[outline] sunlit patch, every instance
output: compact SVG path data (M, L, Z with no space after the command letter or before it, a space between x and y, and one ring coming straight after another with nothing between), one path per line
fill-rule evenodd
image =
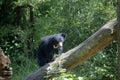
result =
M60 46L58 47L60 47L64 46L63 45L62 41L61 43L60 41L58 45Z

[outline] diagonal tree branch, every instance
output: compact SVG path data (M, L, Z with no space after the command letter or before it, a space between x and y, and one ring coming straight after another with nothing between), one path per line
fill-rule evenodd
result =
M115 39L116 35L117 20L115 19L110 21L97 31L96 33L91 36L86 40L80 44L76 47L70 50L65 53L62 54L62 55L55 59L56 60L52 62L48 64L47 64L36 71L29 75L25 78L22 80L47 80L49 79L45 79L45 76L49 75L48 74L52 77L53 77L59 73L60 73L61 69L66 69L66 71L68 71L72 69L78 65L81 64L88 59L94 55L98 53L97 52L106 47L109 43Z

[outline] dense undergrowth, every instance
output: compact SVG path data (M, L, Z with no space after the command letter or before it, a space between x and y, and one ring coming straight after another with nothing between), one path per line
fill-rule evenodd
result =
M96 31L103 25L108 21L116 17L116 0L63 0L26 0L1 0L0 3L0 34L0 46L5 52L5 54L9 56L11 60L12 65L9 65L13 67L13 76L12 80L20 80L24 78L26 76L35 71L39 68L37 64L36 55L37 48L42 37L52 34L56 33L65 32L68 34L67 38L64 44L64 52L65 52L76 46L93 34ZM86 62L67 73L64 73L59 77L54 78L53 80L116 80L118 79L117 72L117 42L113 41L108 47L104 49L90 59L86 61ZM15 10L17 6L26 5L24 4L28 4L33 6L34 22L33 27L30 26L29 18L30 14L28 8L21 10L21 14L20 25L16 25L16 13L14 13ZM31 36L33 40L31 44L30 44L29 40L31 39Z

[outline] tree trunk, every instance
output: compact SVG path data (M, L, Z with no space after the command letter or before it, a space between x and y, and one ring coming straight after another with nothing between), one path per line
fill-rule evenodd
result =
M11 64L9 57L5 55L3 51L2 50L1 48L0 50L0 80L10 80L12 76L12 69L13 68L9 67L10 62Z
M118 0L117 11L117 22L118 20L117 29L117 34L118 46L118 79L120 80L120 0Z
M94 34L86 40L80 44L76 47L70 50L65 53L62 54L62 55L55 59L56 60L52 62L48 64L47 64L25 78L23 80L49 80L48 78L46 79L45 78L46 75L47 77L48 73L50 77L53 77L57 75L58 74L60 74L61 69L66 69L64 70L68 71L74 68L80 64L81 64L88 59L94 55L99 51L105 47L112 41L115 39L116 35L116 29L115 29L117 24L117 20L115 19L111 21L106 24Z

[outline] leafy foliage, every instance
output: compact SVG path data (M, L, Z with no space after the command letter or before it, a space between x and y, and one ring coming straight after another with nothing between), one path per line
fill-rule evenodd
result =
M12 62L12 64L14 71L13 79L15 80L19 80L31 72L37 69L38 68L37 63L35 57L37 48L42 37L52 34L62 32L66 32L68 35L66 42L64 44L64 52L76 46L86 39L108 21L116 17L116 4L117 0L64 0L0 0L0 47L2 47L7 55L9 55ZM118 79L117 70L117 42L113 41L108 47L103 50L97 55L96 55L84 63L83 65L79 66L73 70L69 73L65 74L64 72L61 77L57 77L52 80L69 80L67 79L76 80L104 80L116 80ZM29 26L32 24L29 21L30 12L29 12L28 8L23 9L21 12L21 25L17 26L15 25L16 23L16 15L15 11L16 7L20 6L28 4L32 6L33 7L34 17L34 23L33 27ZM29 35L32 35L34 45L29 45L35 47L31 50L33 50L34 54L29 54L29 49L26 47L29 47L27 42L30 40ZM20 74L23 73L22 75Z

